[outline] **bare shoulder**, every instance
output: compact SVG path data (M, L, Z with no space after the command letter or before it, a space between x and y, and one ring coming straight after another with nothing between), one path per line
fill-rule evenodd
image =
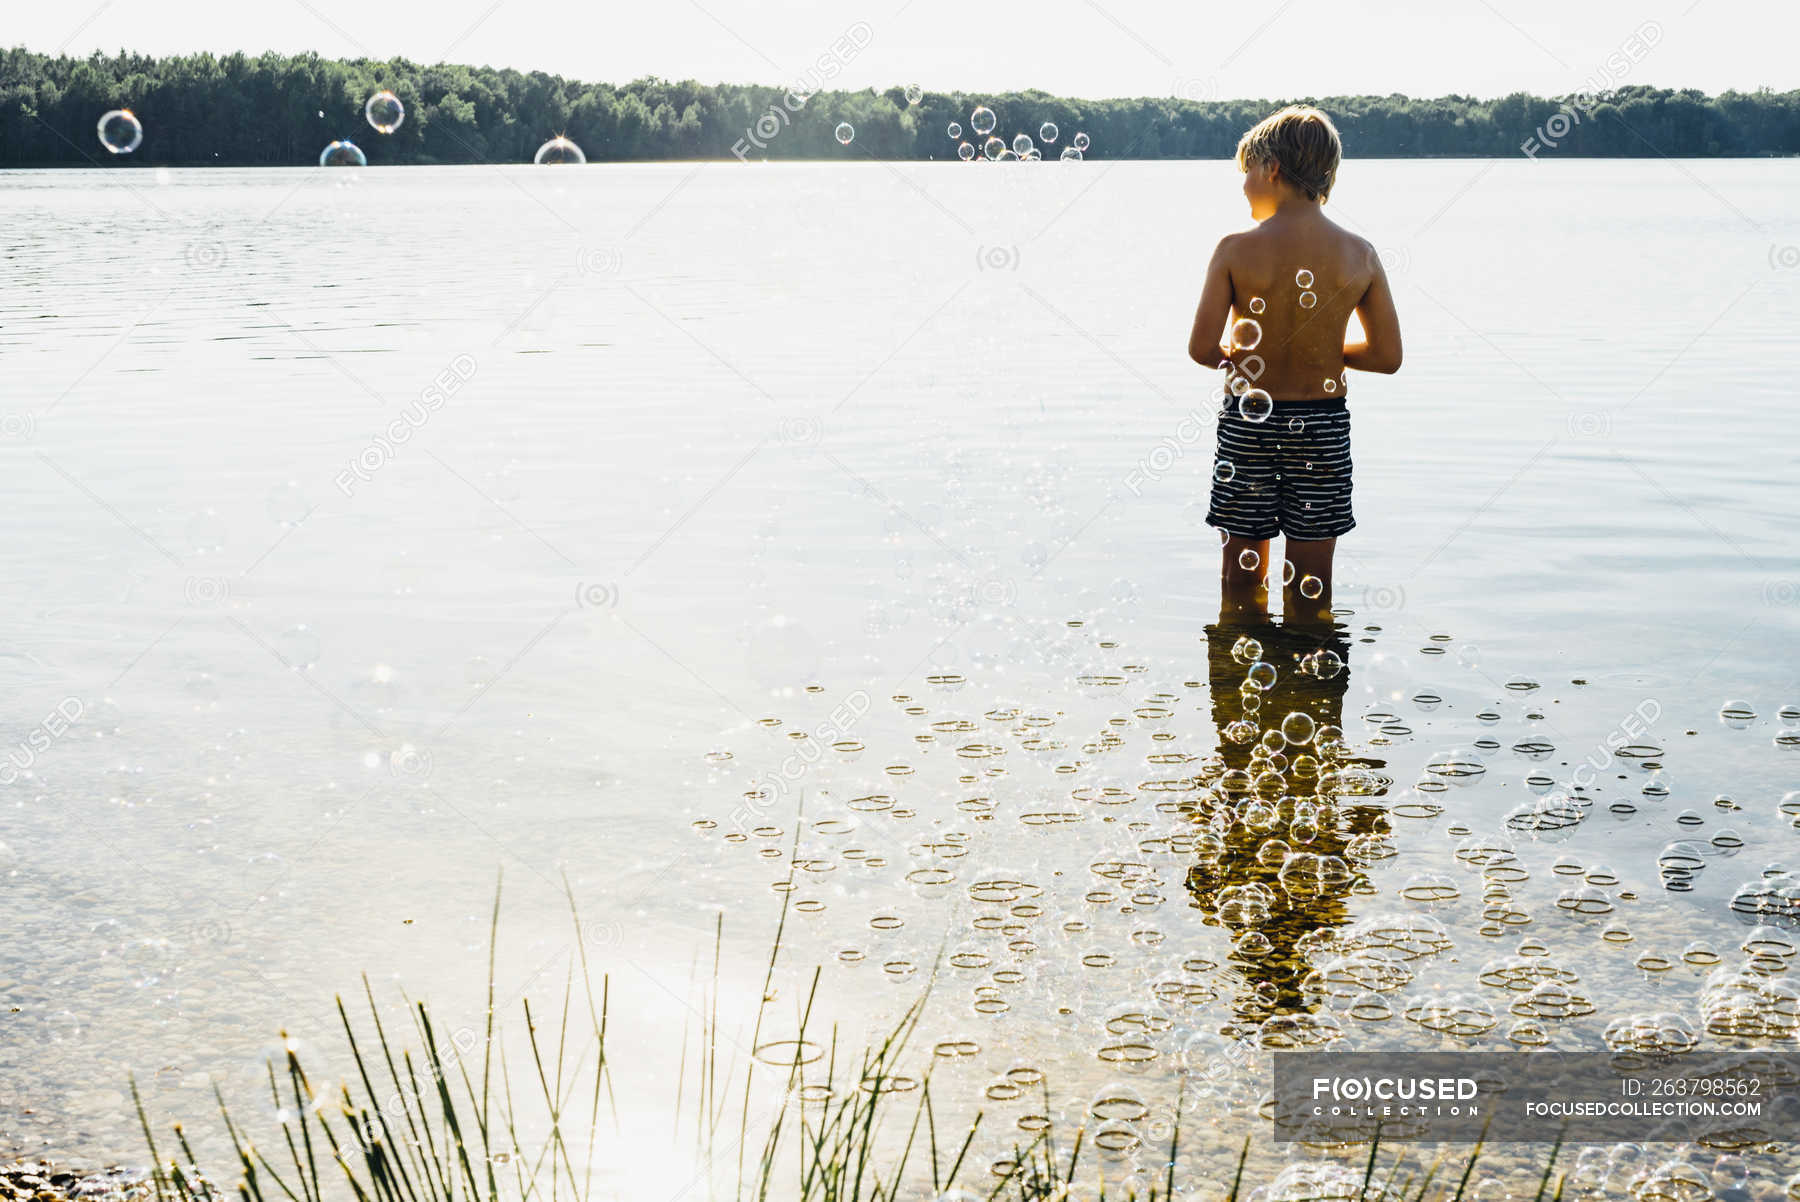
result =
M1242 256L1246 240L1254 231L1231 232L1221 237L1215 248L1214 257L1228 263Z
M1347 261L1359 265L1364 272L1373 275L1379 268L1380 262L1379 251L1368 239L1344 229L1338 225L1337 229L1343 241Z

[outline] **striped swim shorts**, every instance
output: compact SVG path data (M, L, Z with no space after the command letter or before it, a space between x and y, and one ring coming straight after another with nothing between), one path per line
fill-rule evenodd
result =
M1254 423L1241 416L1235 400L1228 401L1218 420L1213 480L1207 523L1241 539L1262 540L1281 534L1290 539L1315 540L1339 537L1355 527L1351 501L1350 417L1343 397L1316 400L1276 402L1268 420Z

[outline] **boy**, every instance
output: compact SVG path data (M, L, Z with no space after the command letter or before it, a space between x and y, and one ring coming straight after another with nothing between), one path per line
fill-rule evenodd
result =
M1270 538L1285 536L1284 611L1290 618L1329 616L1334 540L1354 527L1345 369L1394 373L1403 361L1398 318L1385 272L1371 244L1330 221L1323 213L1342 154L1338 133L1328 117L1315 108L1290 105L1264 120L1242 137L1236 154L1255 227L1221 239L1209 264L1188 347L1191 359L1208 368L1226 367L1208 522L1223 532L1222 597L1226 611L1265 611ZM1351 313L1361 320L1363 340L1345 343Z

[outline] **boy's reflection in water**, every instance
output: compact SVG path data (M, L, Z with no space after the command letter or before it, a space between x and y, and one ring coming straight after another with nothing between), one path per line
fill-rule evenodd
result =
M1345 899L1360 871L1350 863L1349 873L1302 884L1298 895L1284 888L1279 875L1285 855L1278 846L1262 851L1269 840L1281 840L1292 851L1345 859L1346 846L1356 835L1387 830L1386 811L1369 797L1319 797L1319 777L1300 757L1314 756L1327 775L1336 767L1381 768L1384 762L1347 754L1335 761L1320 755L1316 743L1304 746L1279 745L1287 783L1279 789L1226 791L1209 775L1208 782L1237 815L1226 829L1220 802L1199 816L1224 841L1222 856L1201 855L1188 872L1187 883L1199 908L1215 913L1221 892L1232 886L1262 882L1271 898L1266 920L1257 925L1227 924L1233 932L1257 931L1233 953L1229 962L1248 984L1236 1001L1237 1024L1255 1024L1272 1015L1314 1009L1316 1002L1303 996L1299 984L1309 967L1296 950L1296 940L1315 930L1342 925L1349 920ZM1268 765L1251 763L1263 731L1280 731L1285 716L1297 712L1309 716L1316 731L1342 727L1344 698L1349 684L1351 640L1345 627L1325 615L1313 620L1280 623L1265 614L1229 610L1206 629L1212 710L1223 767L1256 775ZM1256 657L1240 642L1247 638L1261 645L1260 658L1278 673L1272 687L1260 693L1260 706L1247 709L1242 692ZM1304 820L1308 802L1317 805L1316 831ZM1246 719L1256 728L1253 736L1235 742L1247 729L1230 725ZM1256 830L1243 818L1258 801L1266 805L1251 814ZM1295 823L1297 804L1303 821Z

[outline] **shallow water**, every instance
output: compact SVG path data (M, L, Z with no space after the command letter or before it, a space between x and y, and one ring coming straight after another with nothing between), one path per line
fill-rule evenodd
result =
M7 370L5 730L24 771L0 792L8 1036L0 1045L0 1133L14 1146L94 1157L136 1152L123 1083L135 1071L157 1111L203 1111L210 1073L241 1082L280 1028L328 1042L331 996L369 972L474 1015L493 886L505 870L508 930L500 988L553 990L566 962L564 876L613 966L622 1024L678 1046L695 958L722 907L746 952L727 972L755 982L799 825L804 859L859 875L789 922L793 966L825 961L846 1015L874 1025L917 997L940 950L1021 956L981 881L1025 879L1057 906L1101 915L1076 939L1032 916L1028 979L996 985L991 964L940 970L930 1039L984 1044L958 1068L974 1091L1023 1058L1083 1097L1118 1068L1116 1020L1180 951L1220 965L1157 1040L1147 1094L1188 1038L1303 1010L1292 940L1311 926L1421 910L1403 891L1418 873L1448 874L1461 888L1432 911L1455 940L1410 987L1506 997L1476 980L1483 964L1535 936L1608 1008L1555 1029L1590 1039L1620 1012L1697 1006L1697 973L1638 974L1633 959L1705 937L1735 956L1733 889L1794 849L1776 800L1800 784L1780 707L1800 703L1789 398L1799 371L1792 162L1351 163L1332 208L1384 251L1409 343L1401 375L1351 381L1360 528L1343 542L1336 598L1345 671L1301 697L1387 779L1325 842L1392 828L1368 884L1277 917L1275 950L1240 961L1209 914L1221 886L1257 874L1242 847L1208 870L1175 837L1192 822L1146 782L1189 779L1220 748L1235 662L1218 650L1214 535L1203 526L1211 379L1181 353L1210 242L1243 218L1230 165L1092 163L1007 169L912 166L20 173L0 177L0 348ZM1503 815L1594 756L1597 807L1559 844L1508 831L1530 876L1510 888L1530 925L1484 936L1481 876L1457 847L1504 832ZM1557 911L1559 892L1596 864L1616 868L1630 944ZM1733 827L1746 841L1677 894L1659 888L1657 851ZM781 768L822 722L867 751ZM1150 864L1156 898L1136 905L1093 863ZM1663 754L1608 762L1607 736L1653 711L1637 741ZM741 846L723 838L759 784L776 794L756 815ZM1451 747L1486 765L1472 778L1427 771ZM404 413L424 425L391 451L374 440ZM1342 1022L1364 1043L1417 1024ZM1415 781L1461 781L1402 810ZM842 854L879 835L887 864ZM1728 699L1749 700L1757 717L1721 723ZM1668 797L1642 795L1656 763Z

